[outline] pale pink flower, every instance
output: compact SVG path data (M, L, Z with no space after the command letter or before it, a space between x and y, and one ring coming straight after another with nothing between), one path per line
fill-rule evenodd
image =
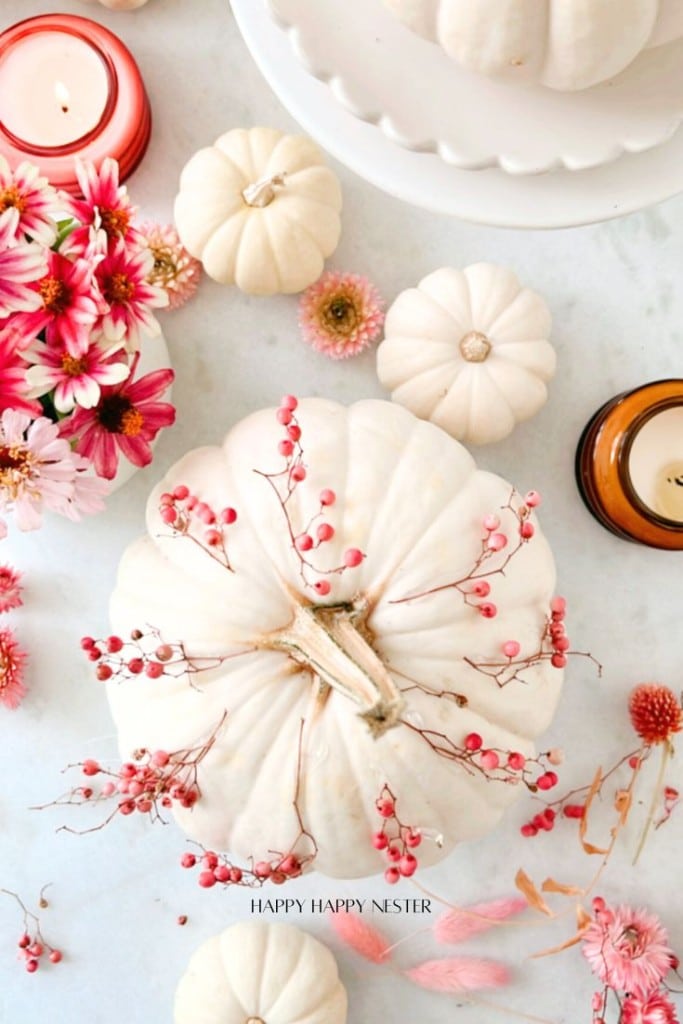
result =
M170 225L163 226L152 223L144 223L140 228L147 248L151 251L154 262L148 277L149 284L161 287L167 292L169 300L169 309L176 309L190 299L196 292L201 274L201 263L185 249L174 227Z
M0 156L0 214L10 210L9 222L12 226L14 236L17 241L22 241L27 235L47 249L55 242L57 228L53 216L57 208L57 193L44 177L41 177L38 168L26 162L22 163L13 171L4 157Z
M619 1024L679 1024L676 1009L666 994L659 991L644 997L630 995L625 998L622 1005L622 1011Z
M0 702L10 709L14 710L18 707L26 693L23 681L24 666L28 656L19 646L12 630L6 628L0 631Z
M76 440L76 450L92 462L98 476L111 481L117 473L119 450L130 462L139 467L147 466L152 460L151 443L162 428L172 425L176 418L174 405L159 400L171 385L174 375L172 369L160 369L147 374L136 381L132 379L137 363L137 356L131 368L131 376L121 385L101 388L100 402L91 410L77 409L68 420L63 420L60 426L62 435Z
M614 990L639 994L651 992L660 983L671 967L673 952L668 943L668 934L656 916L643 909L634 909L624 905L599 911L582 936L582 951L594 973L608 986Z
M20 607L23 603L21 595L22 591L21 578L21 574L13 569L9 566L0 566L0 613L5 613L13 609Z
M31 311L40 307L40 297L29 285L42 277L45 271L47 261L44 248L32 243L17 242L15 238L15 217L10 209L0 215L0 320L18 311Z
M82 355L75 357L64 347L57 348L37 342L25 353L26 360L34 364L26 372L26 379L31 397L39 397L53 391L52 400L57 411L63 413L69 412L77 405L83 408L92 408L99 402L102 386L120 383L129 376L130 370L127 362L121 360L120 354L103 349L96 343L91 343Z
M28 365L24 357L24 353L20 352L10 330L4 328L0 323L0 412L6 409L13 409L34 415L38 415L42 412L39 403L28 398L28 386L26 380Z
M341 359L358 354L379 338L384 321L384 302L374 285L366 278L360 275L328 271L313 285L304 292L299 302L299 323L304 340L314 348L335 359Z
M132 206L125 186L119 185L119 164L111 158L105 158L98 171L92 163L78 160L76 164L76 172L83 198L63 195L64 204L78 224L65 241L62 248L66 253L82 255L89 252L103 252L120 242L127 246L138 247L144 244L144 239L133 225L136 209Z
M124 344L129 351L136 351L140 348L141 333L154 337L160 333L160 326L151 311L168 305L168 296L164 289L147 283L154 261L151 252L147 249L135 251L120 241L112 246L106 256L98 263L95 272L101 294L108 306L107 312L100 318L97 329L104 337L108 345L119 346Z
M13 319L13 327L22 335L22 344L30 344L43 330L48 344L66 347L71 356L78 357L87 350L92 329L105 307L98 290L91 261L78 259L73 261L51 250L48 254L48 264L45 274L34 284L39 301L38 307L30 312L17 313Z

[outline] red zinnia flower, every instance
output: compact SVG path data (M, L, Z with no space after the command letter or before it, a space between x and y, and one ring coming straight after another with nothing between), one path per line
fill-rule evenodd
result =
M632 690L629 700L629 711L632 725L637 734L648 744L652 745L665 742L675 733L681 731L683 720L683 713L678 699L672 690L665 686L656 684L640 684Z
M20 607L23 603L21 595L22 590L21 579L21 574L13 569L9 566L0 566L0 613L4 613L16 608Z
M98 264L95 271L100 291L109 309L102 317L98 327L109 345L119 346L125 344L129 351L137 351L140 346L140 331L154 337L160 333L160 327L153 314L152 309L168 305L168 296L164 289L151 284L148 279L154 263L154 257L149 249L137 251L128 248L119 240Z
M11 329L6 330L0 323L0 414L6 409L15 409L33 416L41 414L41 405L27 397L28 389L26 378L28 365L18 349Z
M44 274L46 261L44 249L35 244L16 243L15 238L15 221L11 209L0 214L0 318L7 317L18 311L30 311L36 309L40 303L39 297L30 285Z
M10 210L16 241L23 241L24 236L28 236L45 247L49 247L53 244L56 234L56 224L53 215L58 208L56 191L48 182L46 178L40 176L38 168L27 162L21 163L15 170L11 169L6 159L0 155L0 214Z
M100 252L105 252L120 240L127 246L143 246L145 241L133 226L133 221L136 211L130 202L126 187L119 185L119 164L111 158L105 158L98 172L92 163L76 162L76 171L83 199L64 196L64 201L72 215L79 224L69 235L63 247L64 251L81 255L94 248Z
M27 655L18 645L14 633L9 629L1 629L0 634L0 702L5 704L9 709L17 709L26 692L23 682L23 673Z

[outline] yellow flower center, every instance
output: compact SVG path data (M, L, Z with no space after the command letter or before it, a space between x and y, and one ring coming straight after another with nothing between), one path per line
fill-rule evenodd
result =
M150 250L154 258L154 265L148 277L148 281L152 284L167 287L170 283L174 281L178 274L180 269L175 260L172 249L168 246L161 244L156 245L150 245Z
M16 185L12 185L0 191L0 214L11 208L17 209L20 214L24 212L26 208L26 201L21 195Z
M130 214L123 210L99 209L99 215L102 226L108 236L112 237L117 235L122 236L126 234L130 221Z
M135 285L125 273L115 273L105 283L103 290L103 294L106 301L111 304L124 304L128 302L135 292Z
M31 452L22 445L0 445L0 488L4 489L10 500L16 499L23 485L30 479L35 458Z
M63 354L61 361L62 369L66 376L73 377L79 376L87 369L87 360L83 357L79 358L73 357L67 354Z
M144 418L138 409L132 407L121 415L121 427L120 432L126 436L131 437L135 437L139 435L144 424Z
M46 277L40 282L39 289L45 310L55 315L59 315L63 313L68 306L69 300L69 290L62 281L54 277Z
M348 338L354 334L362 320L362 312L350 296L340 292L321 308L321 316L327 330L341 338Z

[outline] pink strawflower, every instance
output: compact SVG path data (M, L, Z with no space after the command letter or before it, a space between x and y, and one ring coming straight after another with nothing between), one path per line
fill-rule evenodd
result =
M27 654L19 647L14 634L10 629L1 629L0 634L0 702L12 710L17 708L26 694L26 690L23 681L23 675Z
M12 209L0 214L0 320L18 311L29 312L39 307L40 299L36 291L28 286L42 277L45 272L46 262L45 250L38 245L30 243L17 242L15 238L15 219Z
M20 607L23 603L21 595L22 591L21 578L21 574L13 569L9 566L0 566L0 613L5 613L13 609Z
M384 302L374 285L366 278L359 275L329 271L303 293L299 306L299 322L304 340L320 351L335 359L341 359L356 355L378 339L384 322Z
M619 1024L679 1024L676 1008L666 995L662 992L656 992L642 998L637 995L633 996L626 996L622 1005L622 1011Z
M57 208L57 193L45 178L41 177L38 168L26 162L21 163L13 172L4 156L0 156L0 214L10 210L15 240L22 241L26 235L48 249L54 243L57 229L53 215Z
M136 381L132 380L137 364L137 356L132 366L130 378L120 385L102 388L100 402L91 410L77 409L69 419L61 422L62 435L76 440L76 450L93 463L97 475L108 480L113 479L117 471L119 450L130 462L139 467L147 466L153 460L150 444L162 428L172 425L175 420L175 407L169 403L158 400L171 385L175 375L171 369L160 369L147 374Z
M126 247L121 240L112 246L107 254L98 264L95 272L101 294L108 306L108 311L99 319L98 328L109 346L125 345L129 351L136 351L140 348L141 332L151 337L160 334L160 327L152 312L153 308L160 308L168 305L168 296L164 289L147 283L154 261L152 254L147 248L137 251Z
M50 509L65 515L67 507L73 516L80 515L79 500L75 483L77 476L87 467L82 459L73 452L68 442L59 436L61 428L43 416L32 421L29 415L7 408L0 417L0 508L5 514L13 513L19 530L32 530L41 527L43 511ZM0 521L0 536L4 536L8 530L4 521Z
M39 307L33 311L16 314L14 318L14 327L22 336L22 344L30 344L43 330L48 344L66 348L71 356L77 358L87 351L91 330L105 308L97 287L90 261L79 259L72 261L55 252L49 251L47 271L34 285L39 299Z
M671 967L673 954L668 942L668 934L656 916L643 909L634 909L623 905L597 911L594 919L584 932L582 950L594 973L608 986L614 990L639 994L648 993L658 986Z
M150 284L161 287L168 293L169 309L175 309L181 306L195 294L199 283L201 272L201 262L190 255L183 245L174 227L170 225L163 226L152 223L146 223L141 226L141 233L144 237L146 247L151 251L154 262L147 280Z
M10 329L6 329L0 323L0 413L6 409L13 409L33 415L38 415L42 412L39 403L28 398L28 388L26 377L28 366L23 353L19 351L14 337Z
M52 400L57 411L63 413L69 412L77 405L83 408L93 408L100 401L101 387L122 383L129 375L130 369L119 353L105 350L96 343L91 343L82 355L75 357L64 347L53 347L37 342L25 353L27 360L34 364L26 372L26 379L31 397L39 397L53 391Z
M145 243L140 234L132 224L137 210L132 206L125 186L119 185L119 164L111 158L104 158L98 173L93 163L77 160L76 171L83 199L66 195L62 197L64 204L78 224L65 241L63 248L66 253L83 255L87 252L103 252L120 242L127 246L138 247Z

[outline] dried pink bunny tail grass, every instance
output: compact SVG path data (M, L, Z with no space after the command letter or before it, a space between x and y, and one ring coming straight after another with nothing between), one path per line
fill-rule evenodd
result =
M434 925L434 936L439 943L453 944L458 943L493 927L498 923L518 914L527 909L527 902L522 898L512 897L477 904L461 909L457 908L447 911L438 918Z
M444 993L461 993L503 987L509 983L511 976L507 966L499 962L478 958L457 957L427 961L403 972L409 980L423 988Z
M343 911L339 911L330 915L331 924L339 939L364 958L376 964L387 963L390 958L389 951L390 943L380 931L365 923L358 915Z

